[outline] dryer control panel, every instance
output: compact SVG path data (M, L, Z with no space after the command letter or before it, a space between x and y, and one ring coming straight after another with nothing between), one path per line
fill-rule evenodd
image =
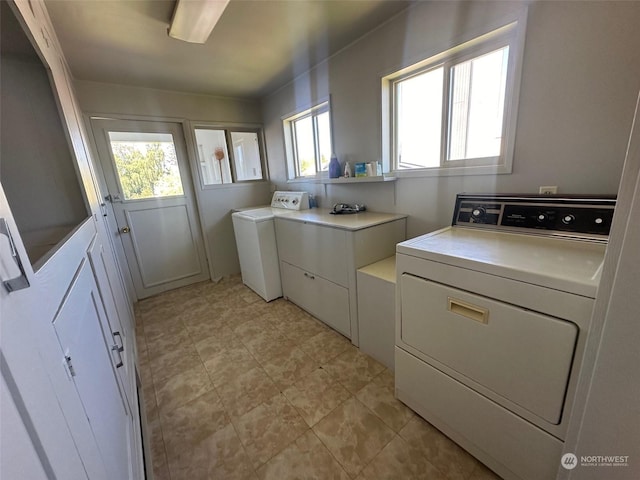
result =
M456 199L456 203L452 225L504 230L520 231L523 233L580 237L592 240L607 240L611 226L616 201L615 197L600 197L545 195L485 195L459 194Z

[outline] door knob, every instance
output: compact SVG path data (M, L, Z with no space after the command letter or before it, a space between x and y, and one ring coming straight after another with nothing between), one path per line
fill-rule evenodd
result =
M120 230L121 233L128 233L130 232L130 228L127 226L123 227L121 227Z

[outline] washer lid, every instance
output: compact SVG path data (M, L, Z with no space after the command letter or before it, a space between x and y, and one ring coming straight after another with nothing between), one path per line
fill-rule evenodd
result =
M274 213L272 207L264 207L262 208L245 210L233 213L232 216L236 218L250 221L259 222L272 219L274 218Z
M450 227L400 243L396 252L482 272L588 297L594 298L600 279L606 246L600 243L476 229L461 227Z

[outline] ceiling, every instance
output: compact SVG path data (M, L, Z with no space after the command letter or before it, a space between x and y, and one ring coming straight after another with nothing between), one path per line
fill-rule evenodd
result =
M349 44L410 5L410 0L231 0L205 45L186 43L169 37L167 31L175 5L174 0L45 0L47 8L75 79L205 94L239 97L258 98L270 93Z

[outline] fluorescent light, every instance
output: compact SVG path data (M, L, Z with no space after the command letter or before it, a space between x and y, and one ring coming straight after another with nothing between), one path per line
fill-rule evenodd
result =
M174 12L170 28L168 33L171 37L188 42L204 44L207 40L216 24L222 15L230 0L178 0Z

